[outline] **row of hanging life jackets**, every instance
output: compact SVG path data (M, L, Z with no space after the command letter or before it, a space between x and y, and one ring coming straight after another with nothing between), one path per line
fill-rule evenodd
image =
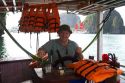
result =
M51 3L47 4L43 4L31 5L25 4L24 7L22 14L22 16L19 22L19 31L24 32L38 32L36 33L42 32L46 32L44 31L49 32L57 32L58 28L59 30L60 23L60 19L57 5L55 4L57 3Z

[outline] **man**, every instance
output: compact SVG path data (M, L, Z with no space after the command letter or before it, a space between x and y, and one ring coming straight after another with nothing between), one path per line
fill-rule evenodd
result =
M59 37L58 39L54 39L49 41L42 46L38 49L37 56L45 60L48 60L53 63L59 59L59 61L64 57L71 56L69 57L74 57L78 59L83 59L83 57L81 49L75 42L70 40L69 38L72 33L72 31L71 31L69 26L65 24L64 24L60 26L58 32L57 30L57 35L58 33Z

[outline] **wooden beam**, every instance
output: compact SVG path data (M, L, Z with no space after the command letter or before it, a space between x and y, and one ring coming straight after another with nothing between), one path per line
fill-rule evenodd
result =
M17 7L16 9L16 2L17 1L13 0L14 9L16 12Z
M4 5L5 6L7 11L9 11L9 8L8 8L5 0L2 0Z

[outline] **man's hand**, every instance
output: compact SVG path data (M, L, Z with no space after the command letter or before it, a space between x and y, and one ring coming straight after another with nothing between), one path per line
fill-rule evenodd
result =
M47 54L44 50L40 49L39 49L37 53L37 56L42 59L45 60L49 59L48 58L48 52Z

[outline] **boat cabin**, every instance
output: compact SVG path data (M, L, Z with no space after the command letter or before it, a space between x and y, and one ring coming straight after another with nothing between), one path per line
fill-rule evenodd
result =
M88 15L90 14L97 13L98 17L97 23L97 28L98 32L96 37L94 38L97 38L97 61L102 60L102 42L101 44L102 38L102 29L101 25L102 26L104 22L101 24L102 19L103 15L102 12L106 10L112 11L115 8L120 7L125 5L125 0L1 0L0 3L0 14L4 14L8 12L22 12L22 16L21 18L19 30L26 33L29 32L37 32L39 33L45 31L51 32L55 32L58 30L58 26L60 26L60 20L58 12L60 12L57 10L62 10L67 12L68 13L84 15ZM76 75L76 73L72 70L68 70L64 75L64 71L62 69L56 70L54 70L50 73L40 73L42 72L42 68L30 68L29 65L32 60L31 59L27 59L25 60L5 61L0 62L0 83L48 83L46 82L54 83L58 83L56 82L63 83L97 83L92 80L87 80L90 78L86 77L85 79L80 76L81 75ZM0 20L0 25L17 45L24 51L34 59L38 60L39 62L39 58L34 56L20 45L11 35L6 28L4 23L1 21L1 17ZM121 83L117 81L116 76L117 78L119 77L115 75L113 76L112 74L112 78L106 79L105 81L101 82L98 81L102 79L100 78L95 78L98 83ZM29 22L29 25L30 29L24 28L27 26L27 22ZM36 27L35 29L31 26L33 26L34 19L36 23L34 26ZM36 16L33 16L37 14L37 18L33 18ZM48 29L48 26L52 27L50 28L52 29ZM111 71L115 72L112 68ZM50 25L54 23L54 25ZM85 49L86 50L88 47L85 48ZM75 71L75 67L73 67L74 69ZM82 23L81 26L83 27ZM38 28L41 27L42 25L42 28ZM123 65L120 66L124 67ZM103 66L105 65L104 63ZM49 68L51 67L46 67ZM90 73L89 71L88 74ZM47 18L47 22L46 20Z

